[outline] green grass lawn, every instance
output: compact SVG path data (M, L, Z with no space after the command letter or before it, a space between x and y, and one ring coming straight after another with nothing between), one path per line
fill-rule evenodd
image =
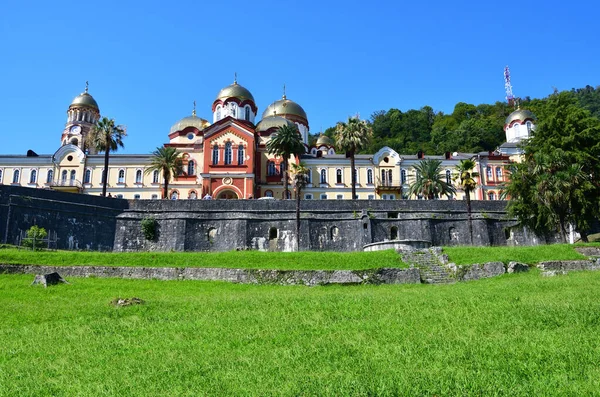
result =
M393 250L374 252L351 252L347 253L325 252L299 252L289 253L246 251L236 251L212 253L184 252L126 252L122 253L70 251L36 251L20 250L13 248L0 249L0 263L7 264L29 264L63 266L86 265L119 266L172 267L203 267L292 270L362 270L388 267L389 268L407 267Z
M0 274L0 396L111 396L286 395L445 395L565 396L596 395L600 389L600 272L577 272L561 277L543 278L534 272L472 282L438 286L422 285L340 287L261 286L189 281L152 281L92 278L68 280L73 284L46 288L29 286L33 276ZM145 305L117 308L109 304L116 297L138 297L147 301Z
M449 255L449 260L459 265L463 265L496 261L501 261L506 264L511 261L516 261L529 264L535 264L542 261L557 260L579 260L587 258L575 251L573 245L565 244L554 244L552 245L526 246L508 247L504 246L500 247L472 247L468 246L448 247L444 247L444 252ZM585 244L588 246L597 246L600 244ZM586 246L583 244L578 244L574 246Z

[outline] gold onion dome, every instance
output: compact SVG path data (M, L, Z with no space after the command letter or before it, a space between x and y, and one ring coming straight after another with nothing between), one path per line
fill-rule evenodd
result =
M236 98L242 101L249 100L255 103L254 98L250 91L244 87L238 84L235 80L234 83L222 89L218 94L216 100L220 100L224 102L230 98Z
M536 118L532 112L528 110L518 108L518 109L511 113L507 118L505 122L508 125L517 120L524 122L525 120L530 119L535 120Z
M291 127L295 127L295 124L291 121L279 116L272 116L274 117L265 118L258 123L256 127L256 132L265 132L272 128L278 128L287 125Z
M320 134L316 142L316 146L320 146L324 145L331 146L332 142L330 138L323 134Z
M307 121L307 116L305 111L300 105L293 101L289 100L284 96L281 100L276 101L267 107L262 116L263 119L270 117L277 116L282 116L291 115L299 117Z
M91 95L86 91L75 98L72 102L70 106L78 107L82 106L94 108L94 109L98 110L99 108L97 103Z
M183 118L173 125L170 130L170 134L179 131L181 131L188 127L194 127L199 130L203 130L207 126L210 124L207 120L201 118L194 115Z

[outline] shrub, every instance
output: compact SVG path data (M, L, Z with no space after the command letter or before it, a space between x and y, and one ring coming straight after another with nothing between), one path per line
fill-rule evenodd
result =
M46 239L48 235L46 230L36 225L34 225L28 229L26 233L26 237L23 239L22 244L24 247L33 248L43 248L45 245L44 239Z
M158 223L155 218L151 217L146 217L142 219L141 224L141 228L145 238L148 240L153 241L156 239L157 235L157 229Z

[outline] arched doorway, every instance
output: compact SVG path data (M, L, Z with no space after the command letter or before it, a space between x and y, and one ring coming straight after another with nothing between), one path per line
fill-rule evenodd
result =
M216 198L219 199L237 199L239 198L237 194L234 191L230 190L224 190L220 192Z

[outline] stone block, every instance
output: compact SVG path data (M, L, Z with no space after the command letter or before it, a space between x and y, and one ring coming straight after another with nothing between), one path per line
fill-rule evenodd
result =
M507 273L516 273L525 272L529 271L529 266L526 264L514 261L510 261L507 268Z

